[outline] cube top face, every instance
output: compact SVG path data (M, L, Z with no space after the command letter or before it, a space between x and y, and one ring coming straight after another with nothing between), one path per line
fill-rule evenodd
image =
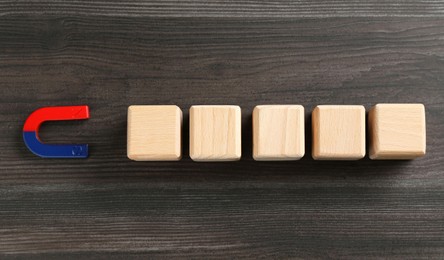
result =
M190 157L195 161L233 161L241 159L241 110L239 106L207 105L209 106L192 106L190 109Z
M182 112L180 108L174 105L133 105L128 108L128 128L127 155L129 159L140 161L173 161L181 159L181 140Z
M425 109L423 104L377 104L369 111L369 129L371 138L370 147L370 159L413 159L419 157L424 156L426 152L426 128Z
M305 154L304 115L304 110L303 106L297 105L261 105L255 107L253 111L253 159L260 161L295 160L302 158Z
M365 107L356 105L322 105L316 107L313 111L312 117L313 139L313 148L312 155L315 160L355 160L363 158L365 155Z

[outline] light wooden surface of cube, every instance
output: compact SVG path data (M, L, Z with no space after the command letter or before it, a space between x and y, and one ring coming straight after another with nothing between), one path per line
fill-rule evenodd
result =
M253 159L260 161L295 160L302 158L305 152L304 119L304 108L300 105L261 105L255 107L253 111Z
M219 105L204 105L200 106L192 106L190 109L190 157L195 161L233 161L241 159L241 110L239 106Z
M313 144L312 155L315 160L355 160L363 158L365 155L365 107L358 105L320 105L313 110L312 117Z
M423 104L377 104L370 110L369 115L370 149L370 159L412 159L424 156L426 152L426 131L425 108Z
M128 158L137 161L171 161L180 160L182 155L181 148L182 112L180 108L174 105L133 105L128 108L128 124L127 147L127 154Z

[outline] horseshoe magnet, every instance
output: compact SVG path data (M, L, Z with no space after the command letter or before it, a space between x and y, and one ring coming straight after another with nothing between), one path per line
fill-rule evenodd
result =
M89 107L85 105L86 106L67 106L45 107L35 110L27 119L24 125L23 134L24 141L29 150L40 157L47 158L84 158L88 157L88 144L46 144L41 142L38 135L39 128L42 123L46 121L82 120L89 118Z

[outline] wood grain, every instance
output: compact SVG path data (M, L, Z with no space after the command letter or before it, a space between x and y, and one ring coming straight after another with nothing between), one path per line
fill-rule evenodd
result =
M39 1L19 0L1 0L0 5L0 16L7 15L43 15L108 16L139 17L147 16L152 17L260 17L276 18L339 17L439 17L444 15L444 6L441 0L393 0L389 1L371 0L364 1L356 0L300 0L296 1L288 0L267 1L255 0L238 0L234 1L226 0L134 0L128 1L104 0L79 0L73 1L53 0Z
M440 17L332 17L307 19L278 17L272 19L231 17L174 18L139 17L120 6L111 10L112 2L78 9L82 2L66 4L59 2L9 2L2 2L0 25L0 246L1 258L73 259L101 258L112 259L147 258L342 258L441 259L444 254L444 99L444 19ZM257 104L300 104L305 106L307 144L311 141L310 112L318 104L362 104L368 109L376 103L425 103L427 122L427 155L419 160L395 162L362 160L339 162L312 160L309 155L295 162L257 162L252 159L251 112ZM134 104L177 104L184 112L184 137L189 135L189 106L197 104L229 104L242 106L242 157L240 162L214 163L195 163L190 159L188 138L184 138L183 159L178 162L133 162L126 157L127 107ZM90 143L90 158L86 160L43 160L28 152L20 136L25 118L36 108L49 105L85 104L90 106L91 118L84 122L49 123L41 127L41 139L50 142ZM382 14L399 11L400 15L437 13L443 8L440 2L377 2L375 8ZM324 12L333 16L335 11L357 8L365 2L355 3ZM306 153L311 154L311 145L306 145ZM391 3L399 6L385 9Z
M312 113L312 143L313 147L312 156L315 160L356 160L364 158L366 154L366 131L365 108L360 105L317 105Z
M190 108L190 135L189 139L190 145L190 158L196 161L238 161L241 157L241 145L242 141L241 130L241 110L239 106L229 105L195 105Z
M252 118L253 124L253 153L252 155L255 160L261 161L295 160L298 160L304 156L305 152L305 120L304 107L300 105L258 105L253 110Z
M368 119L370 141L369 156L372 159L413 159L424 156L426 152L426 127L425 108L423 104L377 104L370 109Z
M137 161L176 161L181 159L182 155L182 112L180 108L174 105L132 105L128 107L128 112L127 151L128 158Z

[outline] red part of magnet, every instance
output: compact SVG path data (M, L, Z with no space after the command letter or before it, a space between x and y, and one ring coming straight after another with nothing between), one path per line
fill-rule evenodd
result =
M41 124L46 121L72 120L76 120L87 119L89 118L89 107L85 105L81 106L67 106L45 107L36 110L30 115L26 121L24 126L23 131L34 131L38 133L38 130Z

